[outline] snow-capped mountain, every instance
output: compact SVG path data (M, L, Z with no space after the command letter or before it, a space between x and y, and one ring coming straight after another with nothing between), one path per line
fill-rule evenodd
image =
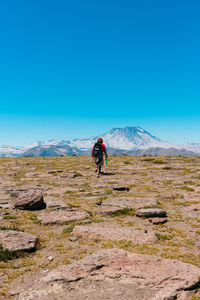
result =
M22 148L18 146L14 147L14 146L3 145L1 146L0 147L0 157L15 156L17 156L21 154L22 152L23 154L23 152Z
M110 153L115 154L129 154L140 155L152 153L159 153L158 155L181 155L195 155L200 154L200 143L195 143L180 145L174 144L169 142L165 142L152 135L141 127L137 126L138 127L115 128L104 134L89 138L84 139L62 140L53 140L46 142L41 141L22 147L0 146L0 157L13 156L43 156L74 155L88 155L91 151L92 147L99 137L102 137Z
M198 153L200 153L200 143L196 142L198 143L189 143L181 145L178 145L181 147L187 150L192 151Z
M69 146L79 148L83 150L90 149L94 144L99 137L102 137L106 146L111 148L127 150L140 149L145 149L151 147L159 147L168 148L174 145L171 143L161 141L160 139L152 135L140 127L127 127L125 128L115 128L105 134L87 139L76 139L69 141Z

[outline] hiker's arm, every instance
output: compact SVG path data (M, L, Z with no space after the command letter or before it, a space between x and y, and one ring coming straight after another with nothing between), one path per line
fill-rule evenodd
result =
M94 147L92 150L91 156L93 157Z
M107 154L105 145L103 143L102 148L102 153L104 153L107 160L108 155Z

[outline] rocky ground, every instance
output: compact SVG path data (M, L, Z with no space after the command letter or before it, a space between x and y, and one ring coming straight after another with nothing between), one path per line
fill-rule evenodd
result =
M150 299L154 300L175 299L200 299L200 158L184 157L145 157L111 156L100 178L96 177L90 157L48 157L0 158L0 299L91 299Z

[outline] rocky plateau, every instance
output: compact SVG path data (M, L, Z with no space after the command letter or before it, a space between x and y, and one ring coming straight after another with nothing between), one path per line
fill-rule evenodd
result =
M121 155L109 157L107 166L103 166L103 173L97 179L91 158L85 156L57 157L28 157L0 158L0 299L33 300L85 299L94 300L108 299L139 300L196 300L200 298L200 157L164 157L130 156Z

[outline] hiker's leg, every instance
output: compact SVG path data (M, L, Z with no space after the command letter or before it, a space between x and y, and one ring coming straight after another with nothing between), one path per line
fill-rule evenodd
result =
M99 172L99 163L97 166L97 176L98 178L100 173Z
M94 162L96 166L95 173L97 173L98 169L98 164L96 158L94 158Z
M99 174L101 174L101 165L99 165Z
M101 165L102 164L98 163L97 168L97 174L99 175L101 171Z
M103 156L100 162L100 166L99 170L100 174L104 173L101 171L103 164Z

